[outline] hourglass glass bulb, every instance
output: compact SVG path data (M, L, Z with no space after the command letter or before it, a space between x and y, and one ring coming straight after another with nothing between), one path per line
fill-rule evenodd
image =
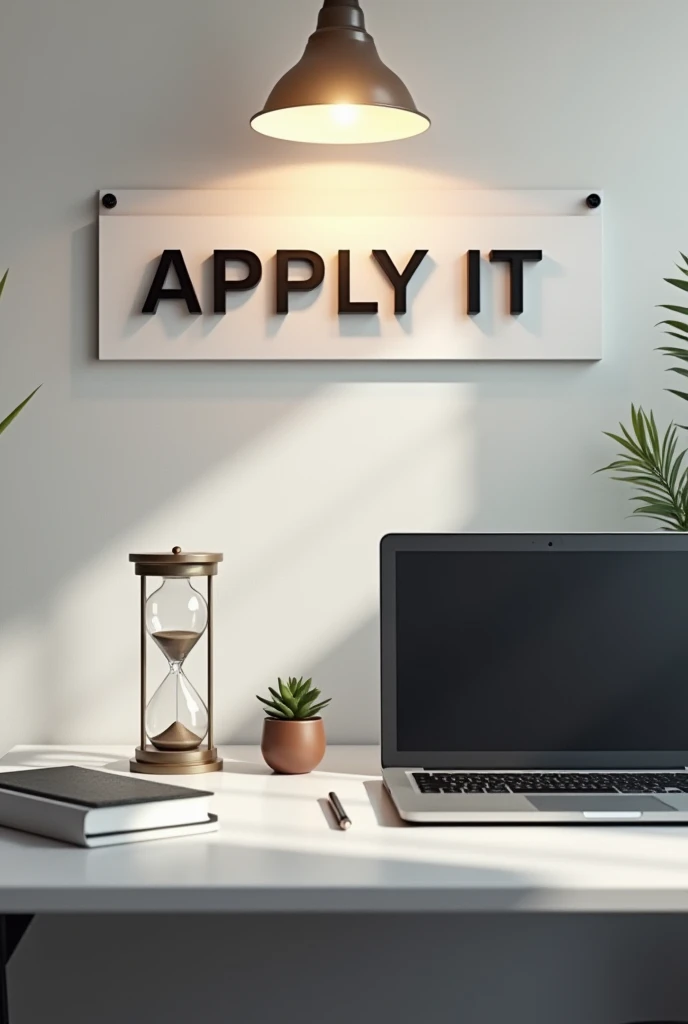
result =
M192 587L190 580L182 578L176 579L165 579L160 588L149 596L146 606L146 625L149 633L170 663L182 663L196 644L205 630L208 616L207 607L204 597Z
M160 750L180 751L196 749L206 736L208 727L208 714L204 703L178 664L171 670L150 701L146 713L146 732L153 746Z
M208 618L208 609L204 598L186 578L166 578L161 587L149 597L146 606L146 620L147 630L169 663L170 671L148 705L146 716L146 732L152 744L159 750L182 751L196 749L205 737L208 727L208 715L206 707L182 670L183 663L206 629Z

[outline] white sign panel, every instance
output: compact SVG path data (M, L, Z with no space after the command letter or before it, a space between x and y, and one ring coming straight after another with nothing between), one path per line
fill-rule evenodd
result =
M176 193L113 191L101 194L99 286L99 355L103 360L598 360L602 354L602 219L585 205L586 193L495 193L446 191L379 195L353 193L312 197L272 192Z

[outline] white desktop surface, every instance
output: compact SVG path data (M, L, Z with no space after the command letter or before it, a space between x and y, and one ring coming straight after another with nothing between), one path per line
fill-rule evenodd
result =
M379 752L376 747L331 747L320 769L308 776L273 776L255 747L223 747L224 773L157 779L212 790L222 829L216 834L87 850L0 827L0 912L312 912L373 912L688 911L688 827L414 827L401 824L380 783ZM68 764L126 772L130 747L19 746L0 759L0 770ZM347 833L336 829L324 802L329 790L336 790L354 824Z

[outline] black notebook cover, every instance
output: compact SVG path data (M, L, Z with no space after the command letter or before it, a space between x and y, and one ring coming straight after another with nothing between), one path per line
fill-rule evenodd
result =
M0 773L0 791L7 790L92 809L212 796L211 792L159 783L73 766L56 767Z

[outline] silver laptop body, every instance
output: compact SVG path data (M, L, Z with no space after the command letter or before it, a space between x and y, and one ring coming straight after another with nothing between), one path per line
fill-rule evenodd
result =
M419 824L688 824L688 633L684 598L688 574L688 536L679 534L463 535L390 535L381 542L382 765L384 782L402 819Z

